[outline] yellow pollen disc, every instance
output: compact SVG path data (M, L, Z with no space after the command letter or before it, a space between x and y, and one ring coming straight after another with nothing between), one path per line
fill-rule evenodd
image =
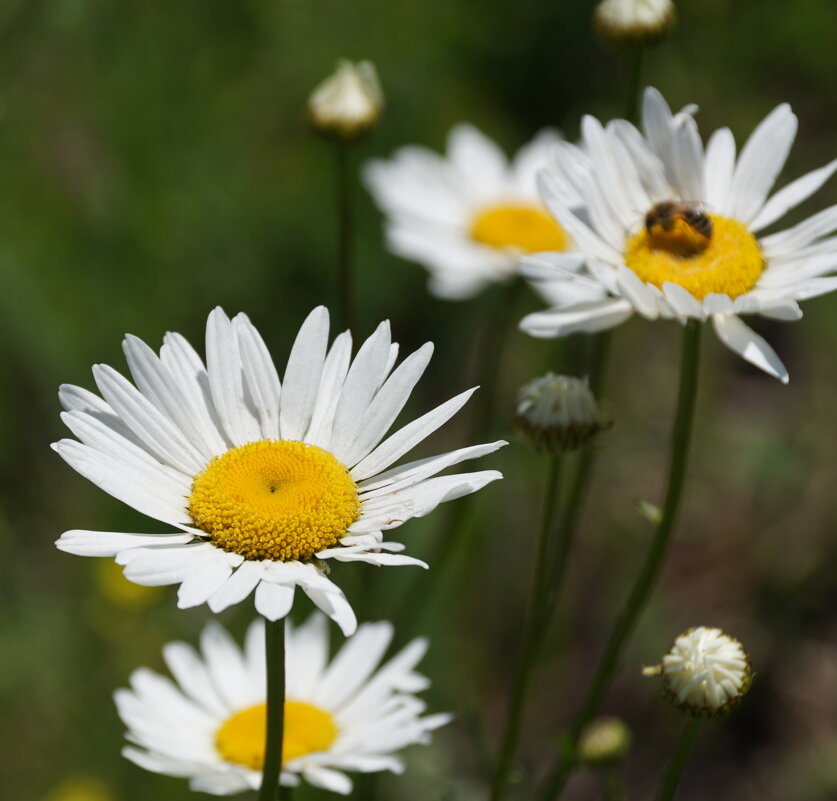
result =
M682 220L677 220L671 230L664 233L653 228L650 234L645 227L628 241L625 254L625 264L634 271L641 280L661 288L667 282L679 284L700 301L711 293L725 294L735 298L751 290L757 282L764 268L764 259L755 237L739 221L711 215L712 227L711 235L708 239Z
M296 441L263 440L238 447L212 460L194 480L188 508L195 525L207 533L212 542L225 550L241 554L248 559L266 559L285 561L310 559L316 552L335 545L358 515L360 507L356 486L345 467L332 455L319 447Z
M471 224L471 237L474 241L498 249L513 249L527 253L567 250L571 242L570 238L561 226L546 212L538 207L521 204L489 206L477 215Z
M215 748L224 760L258 771L263 768L266 739L266 704L258 704L235 713L218 728L215 735ZM338 736L338 730L331 715L316 706L302 702L287 700L284 709L284 735L282 751L282 765L308 754L327 750Z

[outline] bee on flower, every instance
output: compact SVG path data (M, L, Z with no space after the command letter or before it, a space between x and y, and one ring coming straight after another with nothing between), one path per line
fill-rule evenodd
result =
M604 125L590 116L584 118L580 145L558 142L553 150L554 166L538 176L544 201L584 255L586 265L580 269L576 258L554 253L539 254L523 260L522 272L536 283L549 282L553 308L525 316L520 327L532 336L548 338L612 328L637 313L650 320L711 321L720 341L752 364L786 383L788 371L770 345L740 319L749 314L787 322L803 316L799 302L837 289L837 204L790 227L770 234L763 233L818 190L837 171L837 159L771 193L796 135L797 119L787 104L780 105L758 126L737 156L734 137L727 127L714 132L704 147L694 118L695 106L674 114L658 91L649 87L644 94L641 130L622 119ZM566 200L568 185L584 199L583 209L575 208Z

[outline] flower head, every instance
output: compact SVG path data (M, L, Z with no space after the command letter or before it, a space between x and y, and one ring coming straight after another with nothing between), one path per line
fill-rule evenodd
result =
M635 45L645 45L656 42L664 36L674 22L675 8L671 0L601 0L594 11L594 21L597 29L603 38L616 44Z
M574 450L586 444L600 431L609 427L611 423L601 415L595 398L586 381L575 377L548 373L525 384L518 393L515 406L515 422L517 427L537 449L557 451L562 450Z
M374 160L364 169L365 182L387 218L387 239L390 250L403 258L417 262L430 272L429 290L436 296L455 300L471 298L491 283L513 278L520 255L543 251L571 251L572 240L547 212L537 193L536 172L547 164L547 152L559 139L556 133L544 130L509 161L496 144L470 125L460 124L449 133L446 157L416 145L400 149L390 161ZM572 206L574 193L564 199Z
M314 127L321 133L343 139L353 139L365 133L375 125L383 108L384 98L374 65L368 61L353 63L342 59L338 64L335 72L319 85L310 96L307 109Z
M582 732L578 746L579 759L590 765L608 765L621 759L626 755L630 748L632 740L632 734L627 725L619 718L611 716L604 716L594 719Z
M704 149L690 106L674 115L658 91L649 88L644 95L642 132L622 119L603 126L590 116L583 119L581 147L560 141L554 150L556 168L540 174L541 193L559 223L570 233L586 260L585 267L561 254L541 254L524 261L523 273L536 282L549 282L553 308L526 316L520 327L535 337L553 337L612 328L636 312L650 320L711 320L721 342L756 366L786 383L787 370L768 343L741 321L741 315L754 314L778 320L797 320L803 315L797 302L837 289L837 236L837 204L787 229L767 235L761 233L821 187L837 168L837 160L792 182L771 196L771 189L784 164L796 133L797 121L788 105L780 105L758 126L736 159L735 141L728 128L714 132ZM565 201L567 183L584 198L584 210L574 209Z
M74 385L61 387L62 418L79 440L63 439L53 447L75 469L117 499L177 530L166 535L69 530L56 542L60 549L83 556L115 556L130 580L146 586L179 584L178 604L182 609L206 603L216 613L247 598L255 589L256 610L273 621L289 613L297 585L350 635L357 622L340 588L328 578L326 564L332 560L383 565L425 564L402 554L403 544L384 540L383 532L428 513L441 503L475 491L502 476L496 470L438 476L448 466L498 450L503 441L466 448L394 467L395 462L455 414L474 391L464 392L384 438L429 362L433 346L426 344L395 367L398 349L390 340L389 323L382 323L351 360L351 334L343 332L328 349L329 317L322 306L309 315L298 334L281 381L261 336L243 313L230 320L220 308L210 314L207 325L206 364L181 335L167 333L159 356L140 340L128 335L123 344L134 384L109 366L96 365L93 372L101 397Z
M645 669L645 675L661 675L666 695L676 706L694 715L712 715L727 711L737 704L750 688L753 676L749 658L741 643L717 628L698 627L689 630L677 637L668 653L663 657L661 665Z
M403 760L396 754L408 745L430 742L430 732L451 720L446 713L422 717L426 705L414 696L430 683L414 670L426 650L427 642L416 639L385 664L378 666L393 637L393 626L385 622L361 625L329 663L326 619L317 613L298 629L286 622L286 700L281 784L294 786L303 778L312 785L343 794L351 793L352 783L346 772L404 771ZM114 697L131 742L122 754L145 770L190 779L191 789L221 795L259 788L265 748L266 695L263 620L250 625L243 651L219 624L209 624L201 636L201 654L182 642L169 643L162 652L175 682L144 668L133 672L130 689L118 690Z

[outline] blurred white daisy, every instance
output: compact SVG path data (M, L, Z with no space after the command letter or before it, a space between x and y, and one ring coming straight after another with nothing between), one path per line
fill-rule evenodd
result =
M367 186L387 218L386 233L390 251L425 267L430 273L429 290L439 297L456 300L471 298L492 282L504 282L513 276L521 254L545 251L566 251L572 247L571 239L547 212L537 192L536 175L546 164L551 147L560 139L555 132L543 131L517 153L511 163L496 144L469 124L460 124L450 131L446 157L419 146L400 148L389 161L375 160L366 165L363 175ZM579 198L568 188L564 202L571 206Z
M62 385L59 395L65 410L61 417L79 441L66 438L52 446L73 468L117 499L179 531L168 535L75 530L64 533L56 544L63 551L86 556L115 556L128 578L145 586L179 584L178 604L182 609L206 602L215 613L243 600L255 590L256 610L272 621L289 613L297 585L348 634L355 630L355 617L340 588L327 577L328 560L367 562L376 565L425 564L400 553L404 545L383 540L383 532L430 512L440 503L466 495L501 477L496 470L437 476L446 467L496 451L504 442L473 446L392 468L393 464L463 407L474 390L464 392L384 438L429 362L433 345L425 344L394 369L398 348L391 342L388 322L382 323L351 360L351 334L341 333L328 349L329 317L325 307L317 307L299 330L281 382L261 336L243 313L230 320L219 307L209 315L206 337L207 366L182 336L167 332L159 357L143 341L128 335L122 344L135 385L108 365L93 366L94 377L102 398L77 386Z
M296 786L302 777L312 785L343 794L351 793L352 783L346 772L404 771L404 762L396 753L413 743L429 744L430 732L452 719L445 713L421 718L426 705L413 694L428 688L428 680L413 670L428 647L425 640L415 640L384 665L378 667L391 641L394 627L388 622L361 625L330 662L326 619L317 613L298 629L286 622L286 695L281 785ZM183 642L168 643L162 653L175 682L144 667L131 674L131 690L118 690L114 696L131 744L122 751L124 756L146 770L189 779L191 789L221 796L259 788L264 757L266 717L264 621L258 620L249 627L243 652L219 624L209 624L202 633L200 654Z
M690 106L673 116L661 94L650 87L643 96L643 133L622 119L603 126L590 116L583 120L581 146L559 141L552 151L556 168L542 172L539 179L543 199L586 257L586 269L579 269L577 260L546 253L527 259L522 271L536 282L550 280L555 307L523 318L521 329L536 337L556 337L579 331L593 332L617 325L636 312L649 319L712 320L717 335L727 346L761 369L785 382L788 372L769 344L740 320L740 314L755 314L779 320L798 320L802 314L797 302L837 289L837 277L829 276L837 267L837 204L785 230L767 235L762 232L819 189L837 169L837 160L796 180L769 197L796 135L797 120L787 104L780 105L757 127L737 158L733 134L726 128L714 132L704 149ZM584 217L565 201L567 183L584 198Z

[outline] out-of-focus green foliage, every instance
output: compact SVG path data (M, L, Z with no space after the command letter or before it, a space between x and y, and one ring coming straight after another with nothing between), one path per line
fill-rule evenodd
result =
M451 124L467 119L513 150L544 125L575 135L581 114L621 115L626 87L622 58L594 40L589 2L434 0L414 2L291 0L8 0L0 5L0 635L0 772L3 796L24 801L164 801L187 797L185 782L144 773L120 758L121 728L109 696L139 664L161 669L160 647L171 638L194 639L210 613L204 608L178 613L172 588L134 595L103 564L58 553L51 543L66 528L158 530L65 467L47 445L63 435L54 392L62 381L92 386L89 368L94 361L123 366L119 340L127 330L157 345L168 328L200 341L206 313L216 304L251 315L281 363L306 312L321 301L336 308L333 149L309 131L304 114L306 96L342 56L376 61L388 100L379 129L356 149L358 161L411 142L440 147ZM747 644L761 679L730 720L708 726L681 794L683 799L825 801L837 794L834 502L835 298L806 303L806 319L795 325L763 324L792 372L787 389L736 360L708 336L695 451L677 542L660 588L604 709L631 722L636 744L626 770L632 797L648 797L680 721L638 674L682 628L701 624L722 626ZM402 529L413 553L432 557L445 537L475 538L479 546L464 563L456 546L426 573L343 565L336 575L369 618L393 617L432 637L430 703L457 713L457 723L437 738L443 747L413 750L408 776L381 781L381 799L479 799L485 760L497 743L523 606L542 465L516 442L495 460L508 475L460 513L449 509ZM572 713L649 534L648 522L633 511L638 499L659 500L673 393L677 326L634 322L619 331L606 402L617 426L603 437L600 464L561 616L550 638L522 748L521 798L552 749L552 735ZM679 27L647 60L646 75L676 105L698 102L703 130L726 124L742 139L776 103L790 100L802 123L787 175L814 168L837 155L837 7L832 0L705 0L679 3ZM363 336L386 316L407 348L432 338L438 352L408 412L421 411L466 387L481 324L501 300L501 289L465 305L440 302L425 295L423 271L384 252L379 217L358 188L358 284ZM493 388L500 435L516 386L537 373L578 363L584 339L554 345L511 332L504 365ZM430 443L436 451L464 443L467 419ZM597 779L584 773L571 788L572 798L598 797ZM239 633L253 614L249 602L222 616ZM834 181L805 210L836 201ZM536 304L528 295L516 302L515 318Z

